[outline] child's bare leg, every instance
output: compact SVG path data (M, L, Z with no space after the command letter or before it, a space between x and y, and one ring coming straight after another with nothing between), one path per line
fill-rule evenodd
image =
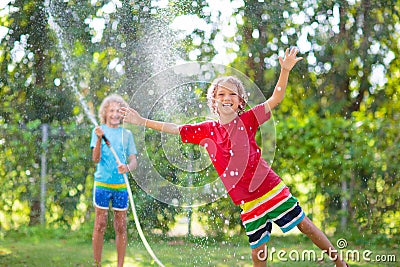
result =
M338 267L345 267L347 266L345 262L341 259L340 255L333 245L331 243L323 232L318 228L315 225L306 215L304 218L297 226L300 231L305 234L311 239L314 244L318 246L321 250L325 251L333 260L334 258L335 265Z
M107 223L107 216L108 210L104 209L100 209L96 207L95 209L96 213L92 240L93 252L95 264L95 266L101 266L101 260L103 245L104 237L104 233L106 229Z
M256 267L266 267L266 262L268 254L267 248L265 243L260 246L256 248L252 249L252 254L253 266Z
M116 235L116 244L118 259L118 267L122 267L124 263L124 259L126 250L127 242L127 232L126 221L127 211L114 211L114 227Z

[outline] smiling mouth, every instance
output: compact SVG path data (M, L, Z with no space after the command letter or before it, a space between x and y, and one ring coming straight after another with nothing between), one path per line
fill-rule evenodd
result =
M232 104L222 104L223 107L232 107L234 105Z

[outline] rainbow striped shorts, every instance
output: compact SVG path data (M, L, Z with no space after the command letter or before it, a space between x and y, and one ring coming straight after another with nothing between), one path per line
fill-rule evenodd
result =
M278 225L283 232L287 232L299 224L303 219L305 215L296 198L292 196L287 186L282 181L270 191L264 195L252 201L239 205L242 209L241 216L242 222L245 228L246 234L248 236L251 249L256 248L269 241L272 228L272 222Z
M126 184L108 184L96 181L94 185L93 200L94 206L101 209L108 209L111 201L113 210L123 211L128 209L128 194Z

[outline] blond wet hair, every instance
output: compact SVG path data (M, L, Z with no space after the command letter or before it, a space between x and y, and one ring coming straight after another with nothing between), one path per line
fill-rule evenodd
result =
M239 114L243 113L245 108L247 104L248 99L246 91L245 91L243 83L237 78L233 76L225 76L217 78L211 83L211 85L207 91L207 103L210 109L214 114L218 114L217 108L216 108L215 104L215 100L216 96L215 95L218 88L222 83L229 83L235 86L236 86L237 91L239 96L243 103L243 104L239 106L238 114L239 112Z
M114 94L111 95L107 96L102 102L99 109L99 114L98 114L100 121L101 124L106 124L106 115L107 109L110 105L110 104L115 102L120 104L120 107L128 107L128 104L120 95Z

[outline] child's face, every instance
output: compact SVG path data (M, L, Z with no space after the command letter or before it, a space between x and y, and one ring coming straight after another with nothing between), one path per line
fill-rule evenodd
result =
M109 106L107 107L106 112L106 125L112 128L115 128L119 126L120 125L121 117L119 113L120 104L116 102L111 102Z
M218 85L218 87L215 93L215 103L217 106L218 113L220 116L227 115L236 115L237 112L239 108L239 105L242 104L242 101L238 94L238 90L236 86L234 84L227 82Z

